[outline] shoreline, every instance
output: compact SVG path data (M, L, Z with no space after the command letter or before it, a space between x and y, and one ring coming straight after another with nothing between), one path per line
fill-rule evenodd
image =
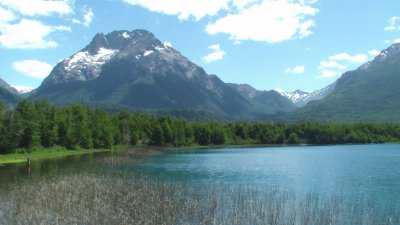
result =
M0 167L6 165L26 163L28 158L31 160L42 160L78 155L94 154L107 152L114 153L120 153L132 151L136 154L139 153L139 154L135 156L146 156L153 155L154 151L149 154L143 152L143 149L152 150L157 150L155 151L162 154L166 153L191 151L198 150L218 149L239 148L257 148L288 147L320 146L335 146L336 144L319 145L311 144L241 144L237 145L212 145L202 146L198 145L188 146L175 147L171 146L154 146L148 145L126 146L117 146L112 149L85 149L69 150L62 148L55 148L34 150L30 152L0 154ZM377 144L381 145L384 144L400 144L400 143L392 143L371 143L366 145ZM348 143L346 144L339 144L342 145L365 145L365 144Z
M8 165L26 163L28 158L32 161L50 159L78 155L94 154L108 152L115 152L124 151L128 149L128 147L123 147L119 146L114 149L85 149L69 150L62 148L53 148L47 149L41 148L43 149L34 150L30 152L22 152L16 153L0 154L0 167Z

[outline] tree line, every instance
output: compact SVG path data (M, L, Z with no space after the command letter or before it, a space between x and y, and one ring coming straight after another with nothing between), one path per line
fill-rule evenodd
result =
M400 124L382 123L327 124L315 123L292 124L264 122L219 122L215 121L199 122L193 122L168 116L154 116L143 114L131 114L126 111L122 111L117 114L111 114L101 109L76 104L63 107L56 107L44 101L35 101L23 100L12 110L7 109L4 105L0 104L0 153L9 153L17 149L50 148L56 146L60 146L70 149L110 148L116 145L138 145L173 146L177 147L199 145L203 146L216 145L263 144L332 144L400 142Z

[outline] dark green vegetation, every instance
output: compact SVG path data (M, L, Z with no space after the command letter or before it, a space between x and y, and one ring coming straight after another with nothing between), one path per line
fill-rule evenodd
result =
M237 189L226 187L220 188L204 187L200 189L196 189L177 184L164 184L148 180L137 180L127 179L117 175L96 175L86 174L43 179L35 183L26 183L10 188L10 193L4 202L0 202L0 224L7 224L263 224L276 225L291 224L308 225L312 224L353 225L398 224L400 220L398 211L394 209L387 209L383 211L377 211L367 199L359 199L351 203L333 195L330 199L320 200L318 194L310 193L303 197L297 197L291 191L268 190L255 190L250 187Z
M302 108L296 110L283 117L283 120L301 122L307 121L330 122L365 122L369 121L382 122L400 122L400 53L400 44L395 44L384 51L372 61L365 64L356 70L345 73L337 81L335 90L331 94L319 101L311 102Z
M18 149L25 149L29 150L42 147L47 148L59 146L69 149L103 149L110 148L115 145L139 145L174 146L179 147L183 146L204 145L273 144L332 144L400 142L400 125L384 123L378 124L370 123L348 124L317 124L313 123L297 124L284 124L235 122L225 123L212 121L204 122L189 122L185 120L171 117L158 117L141 114L130 114L124 111L114 115L101 110L79 105L72 105L61 108L54 107L45 101L33 101L22 100L14 110L6 110L4 106L0 106L0 153L8 153Z

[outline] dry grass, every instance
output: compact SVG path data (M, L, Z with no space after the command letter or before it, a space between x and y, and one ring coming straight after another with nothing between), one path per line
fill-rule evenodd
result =
M167 150L162 148L148 147L135 147L124 151L115 153L108 156L100 159L100 163L102 163L108 165L115 166L127 164L134 163L142 162L146 157L154 156L162 154Z
M275 190L263 191L255 191L251 188L225 188L218 189L209 187L197 188L190 188L175 184L164 184L148 180L131 180L122 176L98 175L85 175L74 175L49 179L44 179L34 184L28 183L16 186L11 192L6 204L0 207L0 224L233 224L308 225L335 224L339 225L400 224L400 211L386 210L382 212L374 211L374 205L362 200L350 204L337 197L322 201L318 199L318 195L311 193L298 199L292 192Z

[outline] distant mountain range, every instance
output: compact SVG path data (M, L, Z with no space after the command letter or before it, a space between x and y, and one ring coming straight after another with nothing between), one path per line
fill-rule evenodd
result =
M274 120L294 122L314 121L323 122L391 121L400 122L400 44L395 44L383 51L372 61L360 66L357 70L346 72L335 82L320 90L309 92L297 90L293 92L260 91L246 84L225 83L215 75L210 75L175 49L165 45L150 32L145 30L135 30L133 31L115 31L108 34L97 34L87 46L80 51L58 63L47 78L42 82L41 86L28 94L30 98L46 99L52 103L60 105L72 103L80 103L114 109L125 108L137 111L170 112L174 115L202 115L210 119L221 118L239 120ZM0 79L0 99L10 105L15 104L20 98L16 90Z
M89 45L70 57L58 63L50 74L43 82L40 87L31 93L33 98L48 99L51 103L62 104L77 102L95 105L116 105L141 110L171 110L182 109L203 111L232 119L266 119L275 114L287 112L296 108L295 104L274 91L259 91L254 95L250 95L245 91L241 91L240 85L226 84L215 75L208 75L203 69L192 62L172 47L165 45L151 33L145 30L136 30L131 32L127 31L117 31L107 34L97 34Z
M30 87L24 86L13 86L14 89L17 90L18 93L21 94L27 94L34 90L35 89Z
M2 79L0 77L0 101L4 103L8 106L12 106L16 104L19 101L20 97L18 91L14 88L12 87L6 82Z
M318 100L323 98L330 94L335 88L336 84L336 82L335 82L331 84L322 89L311 92L301 91L302 90L297 90L293 92L279 92L282 96L286 97L299 107L301 107L307 104L308 102Z
M293 111L282 117L283 121L301 122L305 121L348 122L375 121L384 122L400 122L400 44L394 44L383 51L371 61L359 67L358 69L344 73L336 82L334 90L324 98L320 100L311 102L303 107Z

